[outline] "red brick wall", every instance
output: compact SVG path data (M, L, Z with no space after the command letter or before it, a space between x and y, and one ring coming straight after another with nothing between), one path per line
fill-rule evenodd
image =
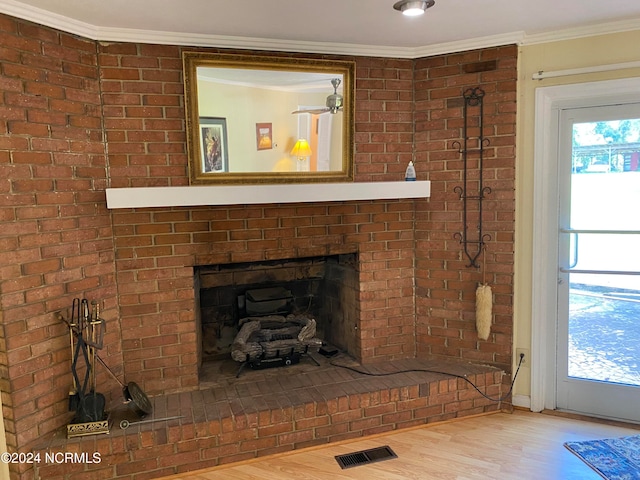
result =
M416 62L416 140L415 145L418 176L426 174L431 181L431 197L428 202L419 202L416 221L416 283L417 347L420 355L440 355L499 365L509 371L512 350L513 264L515 204L515 128L516 112L517 50L514 45L422 59ZM469 261L454 234L462 232L463 202L453 188L463 185L462 156L455 141L463 142L463 94L470 86L484 89L484 137L489 140L484 157L483 185L491 189L483 202L483 232L489 235L485 252L478 259L479 268L468 268ZM478 283L487 283L492 287L494 298L492 333L487 341L479 341L475 327L475 291ZM479 173L477 153L470 153L468 157L472 195L477 193ZM470 135L478 137L477 109L470 108ZM477 205L470 200L469 228L473 231L477 224Z
M0 199L0 283L2 398L10 448L23 447L68 422L67 399L70 382L68 332L53 314L68 307L76 295L103 301L108 327L104 356L119 375L138 382L152 394L197 387L197 360L192 266L196 265L331 254L357 251L359 255L362 359L368 362L428 353L494 362L509 368L511 341L515 96L516 48L510 47L419 60L356 58L355 181L400 180L415 147L417 178L432 180L432 198L424 201L381 201L106 211L104 187L187 185L187 173L180 48L171 46L101 44L0 15ZM479 85L487 91L487 124L493 140L485 178L493 190L487 201L487 229L492 236L487 255L487 277L496 294L494 333L489 342L477 342L473 325L473 296L480 273L465 267L453 234L460 229L460 201L451 189L460 183L460 160L449 142L460 137L460 108L455 106L465 88ZM464 75L460 65L496 58L498 70ZM117 396L117 385L102 373L98 382Z
M106 170L107 166L103 139L99 74L96 43L0 15L0 236L0 303L1 319L0 363L3 412L9 448L24 447L69 421L68 397L71 384L69 330L53 313L70 308L74 297L100 300L105 318L110 322L102 357L117 369L121 364L120 330L115 323L117 316L113 231L105 203ZM107 381L102 373L100 381Z

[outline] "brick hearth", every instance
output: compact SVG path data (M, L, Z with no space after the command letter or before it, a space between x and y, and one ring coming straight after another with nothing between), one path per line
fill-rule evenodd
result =
M255 371L247 369L236 379L237 363L230 361L204 373L201 390L155 397L153 418L184 417L179 419L130 426L124 430L119 427L120 418L132 418L123 407L113 408L111 434L67 440L58 435L36 447L44 459L46 452L101 453L101 462L97 464L63 465L40 465L37 470L39 477L47 480L126 479L147 479L338 441L465 416L484 413L510 407L508 403L494 402L482 397L467 381L445 375L417 371L381 376L368 376L330 365L334 362L377 374L411 370L432 370L464 376L488 396L499 398L503 393L503 372L495 368L451 361L407 359L389 362L379 366L362 367L348 357L338 357L331 360L315 355L322 366L317 366L308 360L294 366Z

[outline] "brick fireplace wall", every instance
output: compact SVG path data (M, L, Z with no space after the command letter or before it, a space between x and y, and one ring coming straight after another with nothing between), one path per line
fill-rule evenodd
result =
M415 137L416 165L423 170L431 181L431 198L427 206L416 210L416 310L418 355L434 355L459 358L501 366L508 371L512 356L513 317L513 280L515 201L515 141L517 86L517 46L501 47L419 59L415 65ZM482 217L483 232L488 235L484 252L478 259L479 268L468 268L469 261L454 234L462 232L463 202L454 188L463 186L463 159L455 140L462 142L463 114L463 91L477 86L484 90L483 107L484 136L488 141L484 154L483 185L492 190L484 196ZM487 341L479 341L475 328L475 289L479 283L491 285L493 293L493 324L491 334ZM477 195L479 174L477 151L468 154L470 195ZM478 137L477 109L469 108L469 134ZM477 207L472 200L469 204L469 228L472 233L477 225Z
M100 300L108 327L102 356L119 377L137 381L152 395L198 388L198 360L195 324L194 266L359 252L360 359L367 363L429 354L490 362L510 370L512 309L516 47L506 47L418 60L356 57L355 181L402 180L407 162L415 156L418 179L432 180L431 199L248 206L106 210L104 188L115 187L188 185L181 55L182 47L95 42L0 14L0 219L0 358L2 402L9 449L26 450L41 437L66 424L70 376L69 332L54 313L67 310L75 296ZM492 144L485 182L492 188L486 222L493 240L487 249L486 274L465 267L453 234L461 228L460 201L451 189L461 181L461 161L450 142L460 138L460 96L468 86L482 86L487 92L487 124ZM485 277L495 287L495 327L489 342L479 342L475 333L473 299L476 283ZM118 386L102 371L97 382L105 387L109 401L119 397Z

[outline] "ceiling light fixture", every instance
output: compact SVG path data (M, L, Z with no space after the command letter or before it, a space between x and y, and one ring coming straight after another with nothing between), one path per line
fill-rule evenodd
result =
M401 0L394 4L393 8L397 10L402 12L406 16L418 16L423 14L429 8L435 5L435 0Z

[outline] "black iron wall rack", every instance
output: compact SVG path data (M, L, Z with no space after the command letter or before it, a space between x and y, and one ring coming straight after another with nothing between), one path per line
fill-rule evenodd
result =
M453 141L452 146L458 149L462 157L463 163L463 186L455 186L454 190L463 202L463 225L462 232L457 232L454 236L463 247L464 253L469 261L468 267L479 268L478 260L491 236L483 232L483 201L486 195L491 193L491 188L483 185L483 173L485 149L490 145L490 140L484 136L483 113L484 115L483 102L485 91L478 87L467 89L463 95L464 102L463 117L463 141ZM471 155L478 157L478 175L475 181L470 180L469 164ZM477 129L478 135L469 134L473 125ZM476 223L472 229L471 223Z

